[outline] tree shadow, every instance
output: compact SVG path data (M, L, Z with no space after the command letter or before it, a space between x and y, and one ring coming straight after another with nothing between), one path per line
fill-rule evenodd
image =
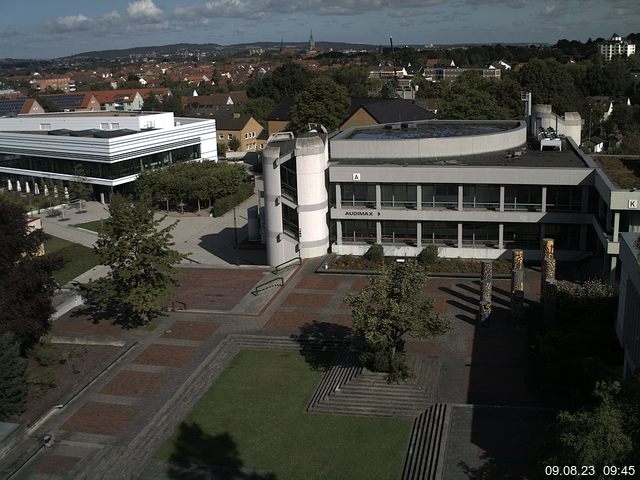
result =
M493 480L497 479L506 480L524 480L526 477L511 465L502 463L485 453L481 457L483 464L477 467L472 467L462 460L458 464L462 471L468 478L470 480Z
M320 322L315 321L312 323L303 325L300 329L300 334L296 335L291 335L291 338L299 343L300 347L300 352L312 369L317 370L324 370L334 365L336 361L336 353L340 351L349 351L354 352L360 349L361 341L351 328L346 326L334 323Z
M168 478L179 480L203 480L207 479L226 480L275 480L276 476L272 472L251 471L243 468L243 463L240 458L236 443L228 432L213 436L208 434L196 423L182 422L179 427L178 436L174 444L174 451L170 457L167 472Z

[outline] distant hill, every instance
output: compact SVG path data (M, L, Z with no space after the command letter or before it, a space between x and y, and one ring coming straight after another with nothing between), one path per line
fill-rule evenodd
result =
M244 50L255 48L273 49L280 47L280 42L253 42L228 45L222 45L214 43L200 44L185 43L157 46L136 47L125 49L116 49L84 52L65 57L69 59L94 58L108 59L133 55L146 55L154 53L162 55L167 54L175 54L177 51L185 49L191 51L212 52L217 51L228 52ZM316 42L317 47L327 50L331 49L338 50L342 50L351 49L360 50L364 49L368 50L376 48L376 46L364 44L359 44L340 42ZM307 47L307 42L286 42L284 47L303 48Z

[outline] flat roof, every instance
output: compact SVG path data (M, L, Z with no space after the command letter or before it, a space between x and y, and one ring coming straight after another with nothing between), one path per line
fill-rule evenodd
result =
M22 115L17 117L13 117L13 119L20 118L44 118L58 116L99 117L134 117L163 114L168 112L137 111L111 111L102 110L98 111L67 112L53 112L38 114L34 114Z
M617 188L623 189L640 188L640 158L636 158L623 156L591 156L604 171L606 175Z
M477 123L469 123L438 121L430 122L387 124L380 127L361 129L357 128L349 135L345 138L351 140L387 140L433 138L472 136L503 132L517 128L520 122L507 122L493 123L489 122Z
M381 166L385 165L430 166L442 166L446 167L455 166L484 167L515 167L568 168L590 168L567 142L563 142L563 151L547 150L540 151L539 149L523 146L521 150L509 150L471 155L440 158L376 158L372 159L360 158L341 158L331 157L331 163L339 165Z

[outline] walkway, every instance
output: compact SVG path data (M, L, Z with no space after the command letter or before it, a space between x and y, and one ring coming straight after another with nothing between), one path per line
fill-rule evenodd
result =
M300 265L282 288L267 290L259 310L250 313L239 309L259 277L265 276L265 270L239 269L210 269L210 275L219 277L219 281L206 281L206 290L218 311L169 312L153 331L124 331L109 325L94 325L81 317L65 317L54 324L55 335L116 336L139 344L66 409L48 420L40 430L55 432L57 440L55 446L40 455L17 477L39 479L83 478L128 479L140 476L154 453L224 369L239 347L229 333L286 338L292 335L334 340L350 334L351 320L349 310L343 299L346 294L356 292L366 284L366 276L314 274L321 258ZM453 404L451 427L457 442L448 446L453 455L447 458L448 478L462 478L461 461L473 468L483 464L481 445L492 446L484 440L477 444L480 433L492 438L491 429L477 430L477 425L484 425L479 416L467 415L462 406L469 403L484 404L491 410L496 401L526 407L535 399L526 381L528 369L523 332L509 325L505 317L509 281L496 281L494 291L496 309L493 322L485 328L478 328L473 317L479 296L478 282L466 279L430 279L425 291L434 298L437 311L448 314L453 322L453 330L439 339L407 342L407 350L415 357L440 367L426 374L433 387L428 395L431 402ZM533 286L537 282L531 273L528 282ZM233 282L224 280L227 274L235 276ZM38 441L35 437L30 442L32 449ZM259 340L242 345L258 345Z

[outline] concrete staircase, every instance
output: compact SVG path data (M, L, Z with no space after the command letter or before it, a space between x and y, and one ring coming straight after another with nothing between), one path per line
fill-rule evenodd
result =
M436 404L429 407L415 419L403 470L402 480L441 480L443 473L444 451L446 447L451 413L451 408L446 404Z
M324 413L328 414L397 417L415 417L436 399L436 382L428 383L426 378L438 378L440 370L440 362L433 360L419 360L414 363L415 378L405 383L388 383L385 374L372 372L353 365L338 365L327 371L306 410L313 413Z

